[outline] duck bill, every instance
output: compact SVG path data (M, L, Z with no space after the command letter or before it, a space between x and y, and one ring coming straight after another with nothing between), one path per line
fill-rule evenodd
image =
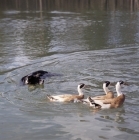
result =
M110 85L111 86L115 86L116 83L115 82L111 82Z
M125 83L123 84L128 86L130 84L126 82L123 82Z
M84 85L83 89L84 88L90 88L92 86L88 85Z

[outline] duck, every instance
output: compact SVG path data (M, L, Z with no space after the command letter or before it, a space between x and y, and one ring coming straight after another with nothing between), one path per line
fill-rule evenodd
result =
M74 100L80 100L84 98L84 94L83 94L82 90L85 86L85 84L84 83L80 83L77 87L77 90L79 94L74 95L72 94L55 95L47 95L47 97L50 101L57 102L74 102Z
M48 76L48 72L47 71L39 70L37 71L36 71L21 78L21 81L23 85L28 85L26 84L33 85L39 84L40 85L44 84L44 80L46 76L47 74Z
M108 89L108 86L113 84L110 83L110 81L105 81L103 84L103 89L106 95L102 95L93 97L90 98L93 100L101 100L110 99L114 98L114 93Z
M125 96L121 91L121 86L124 85L129 85L127 83L121 80L116 83L116 87L117 97L111 98L113 99L98 100L94 100L90 97L88 97L89 103L90 101L90 106L94 107L95 108L107 109L110 108L117 108L122 106L125 100Z
M113 92L109 90L108 86L110 85L114 85L109 81L104 81L103 84L103 89L106 95L102 95L93 97L89 97L93 100L101 100L110 99L114 98L114 93ZM81 103L82 101L83 103L84 104L88 104L91 102L87 99L89 98L85 99L82 99ZM79 101L78 100L78 102L79 102Z

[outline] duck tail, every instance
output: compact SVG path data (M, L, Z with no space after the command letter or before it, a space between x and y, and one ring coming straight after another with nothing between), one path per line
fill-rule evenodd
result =
M100 105L96 103L95 102L92 98L91 100L91 97L88 97L89 103L90 101L90 106L94 107L95 108L101 108L101 105Z
M90 103L95 103L93 99L92 100L90 96L89 95L88 99Z
M46 95L49 100L52 100L54 98L50 95Z

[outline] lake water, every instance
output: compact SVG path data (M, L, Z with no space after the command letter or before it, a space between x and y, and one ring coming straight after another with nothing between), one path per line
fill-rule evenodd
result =
M134 0L125 4L123 0L118 0L109 1L101 0L98 2L91 0L70 0L54 0L52 1L48 0L44 1L20 0L2 0L0 7L0 57L0 140L46 140L50 139L55 140L103 140L107 139L112 140L138 140L139 138L139 60L139 20L138 1ZM102 83L107 80L114 82L121 80L126 81L130 84L121 89L126 96L126 99L123 106L117 109L99 110L95 110L88 106L76 103L54 103L47 101L46 94L64 94L66 93L77 94L77 84L84 83L90 87L83 90L85 97L99 95L105 93L102 89ZM49 72L61 74L61 76L57 76L45 79L44 87L37 87L19 86L19 81L23 76L40 69L45 70ZM115 92L115 87L110 87L111 90Z

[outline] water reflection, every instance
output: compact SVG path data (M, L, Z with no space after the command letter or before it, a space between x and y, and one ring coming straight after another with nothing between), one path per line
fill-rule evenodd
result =
M29 61L28 59L31 59L36 56L41 57L46 55L52 52L57 52L78 51L80 46L80 50L93 49L101 49L105 47L111 47L120 45L137 43L139 42L138 37L139 36L138 31L139 27L136 21L138 21L138 15L133 13L125 12L124 18L120 11L112 12L108 13L104 11L103 13L98 13L91 9L90 5L90 12L81 13L81 15L76 14L71 12L65 13L66 10L60 11L62 12L53 11L53 8L42 8L46 6L46 1L36 1L32 4L36 4L35 8L40 5L39 9L40 11L40 15L36 14L29 15L23 11L15 10L10 10L10 6L14 7L14 3L16 3L17 7L22 7L26 8L25 5L29 6L32 1L15 1L13 0L9 2L8 0L2 6L6 8L5 14L11 14L11 18L1 20L1 28L6 29L1 33L5 36L1 42L9 42L12 38L16 39L14 43L12 42L13 49L17 52L15 60L11 60L16 63L12 65L19 65L20 60L18 55L27 55L27 57L23 56L22 60ZM99 5L99 2L91 1L84 1L86 5L90 4L95 4ZM116 7L121 6L123 2L115 1ZM87 8L81 6L83 2L82 0L77 2L80 8ZM107 2L102 0L101 5L105 6L110 4L105 4ZM59 3L59 1L51 1L47 0L48 3ZM66 1L60 1L66 8ZM53 6L57 7L57 4L48 4L50 7ZM112 5L113 5L114 1L106 1ZM10 34L10 38L6 38L5 34ZM22 14L22 18L20 18L19 14ZM5 48L4 52L8 49L4 47L1 49ZM50 12L49 14L48 9L51 9ZM18 46L15 50L14 46ZM38 20L41 22L38 25ZM110 18L106 18L107 15ZM71 5L69 4L72 8L72 2ZM8 44L10 47L11 43ZM76 5L76 0L74 4ZM6 5L9 3L11 5ZM125 6L124 8L129 7ZM138 2L136 1L134 4ZM127 5L130 3L126 3ZM133 6L134 8L137 6ZM36 11L36 9L33 10ZM69 14L69 16L66 15Z
M96 10L103 10L101 11L108 10L114 10L112 11L123 9L127 9L131 11L138 10L139 8L139 1L137 0L126 0L128 1L122 0L98 0L100 1L92 0L34 0L3 0L1 7L2 9L6 7L7 8L12 8L20 10L24 10L25 9L29 10L33 10L35 9L36 11L41 9L46 10L46 9L49 10L57 9L58 11L61 10L67 9L68 10L73 10L77 12L78 11L83 11L83 9L89 10L87 9Z
M118 123L119 124L123 124L127 122L125 121L126 119L124 115L125 111L126 110L122 107L123 108L113 109L115 110L111 109L110 111L110 114L113 114L110 116L106 115L100 116L102 118L106 120L114 121ZM105 110L107 111L103 111L101 112L109 113L109 110Z
M44 87L44 85L40 85L32 86L34 85L30 85L29 84L28 89L30 92L38 88L39 88L43 89Z

